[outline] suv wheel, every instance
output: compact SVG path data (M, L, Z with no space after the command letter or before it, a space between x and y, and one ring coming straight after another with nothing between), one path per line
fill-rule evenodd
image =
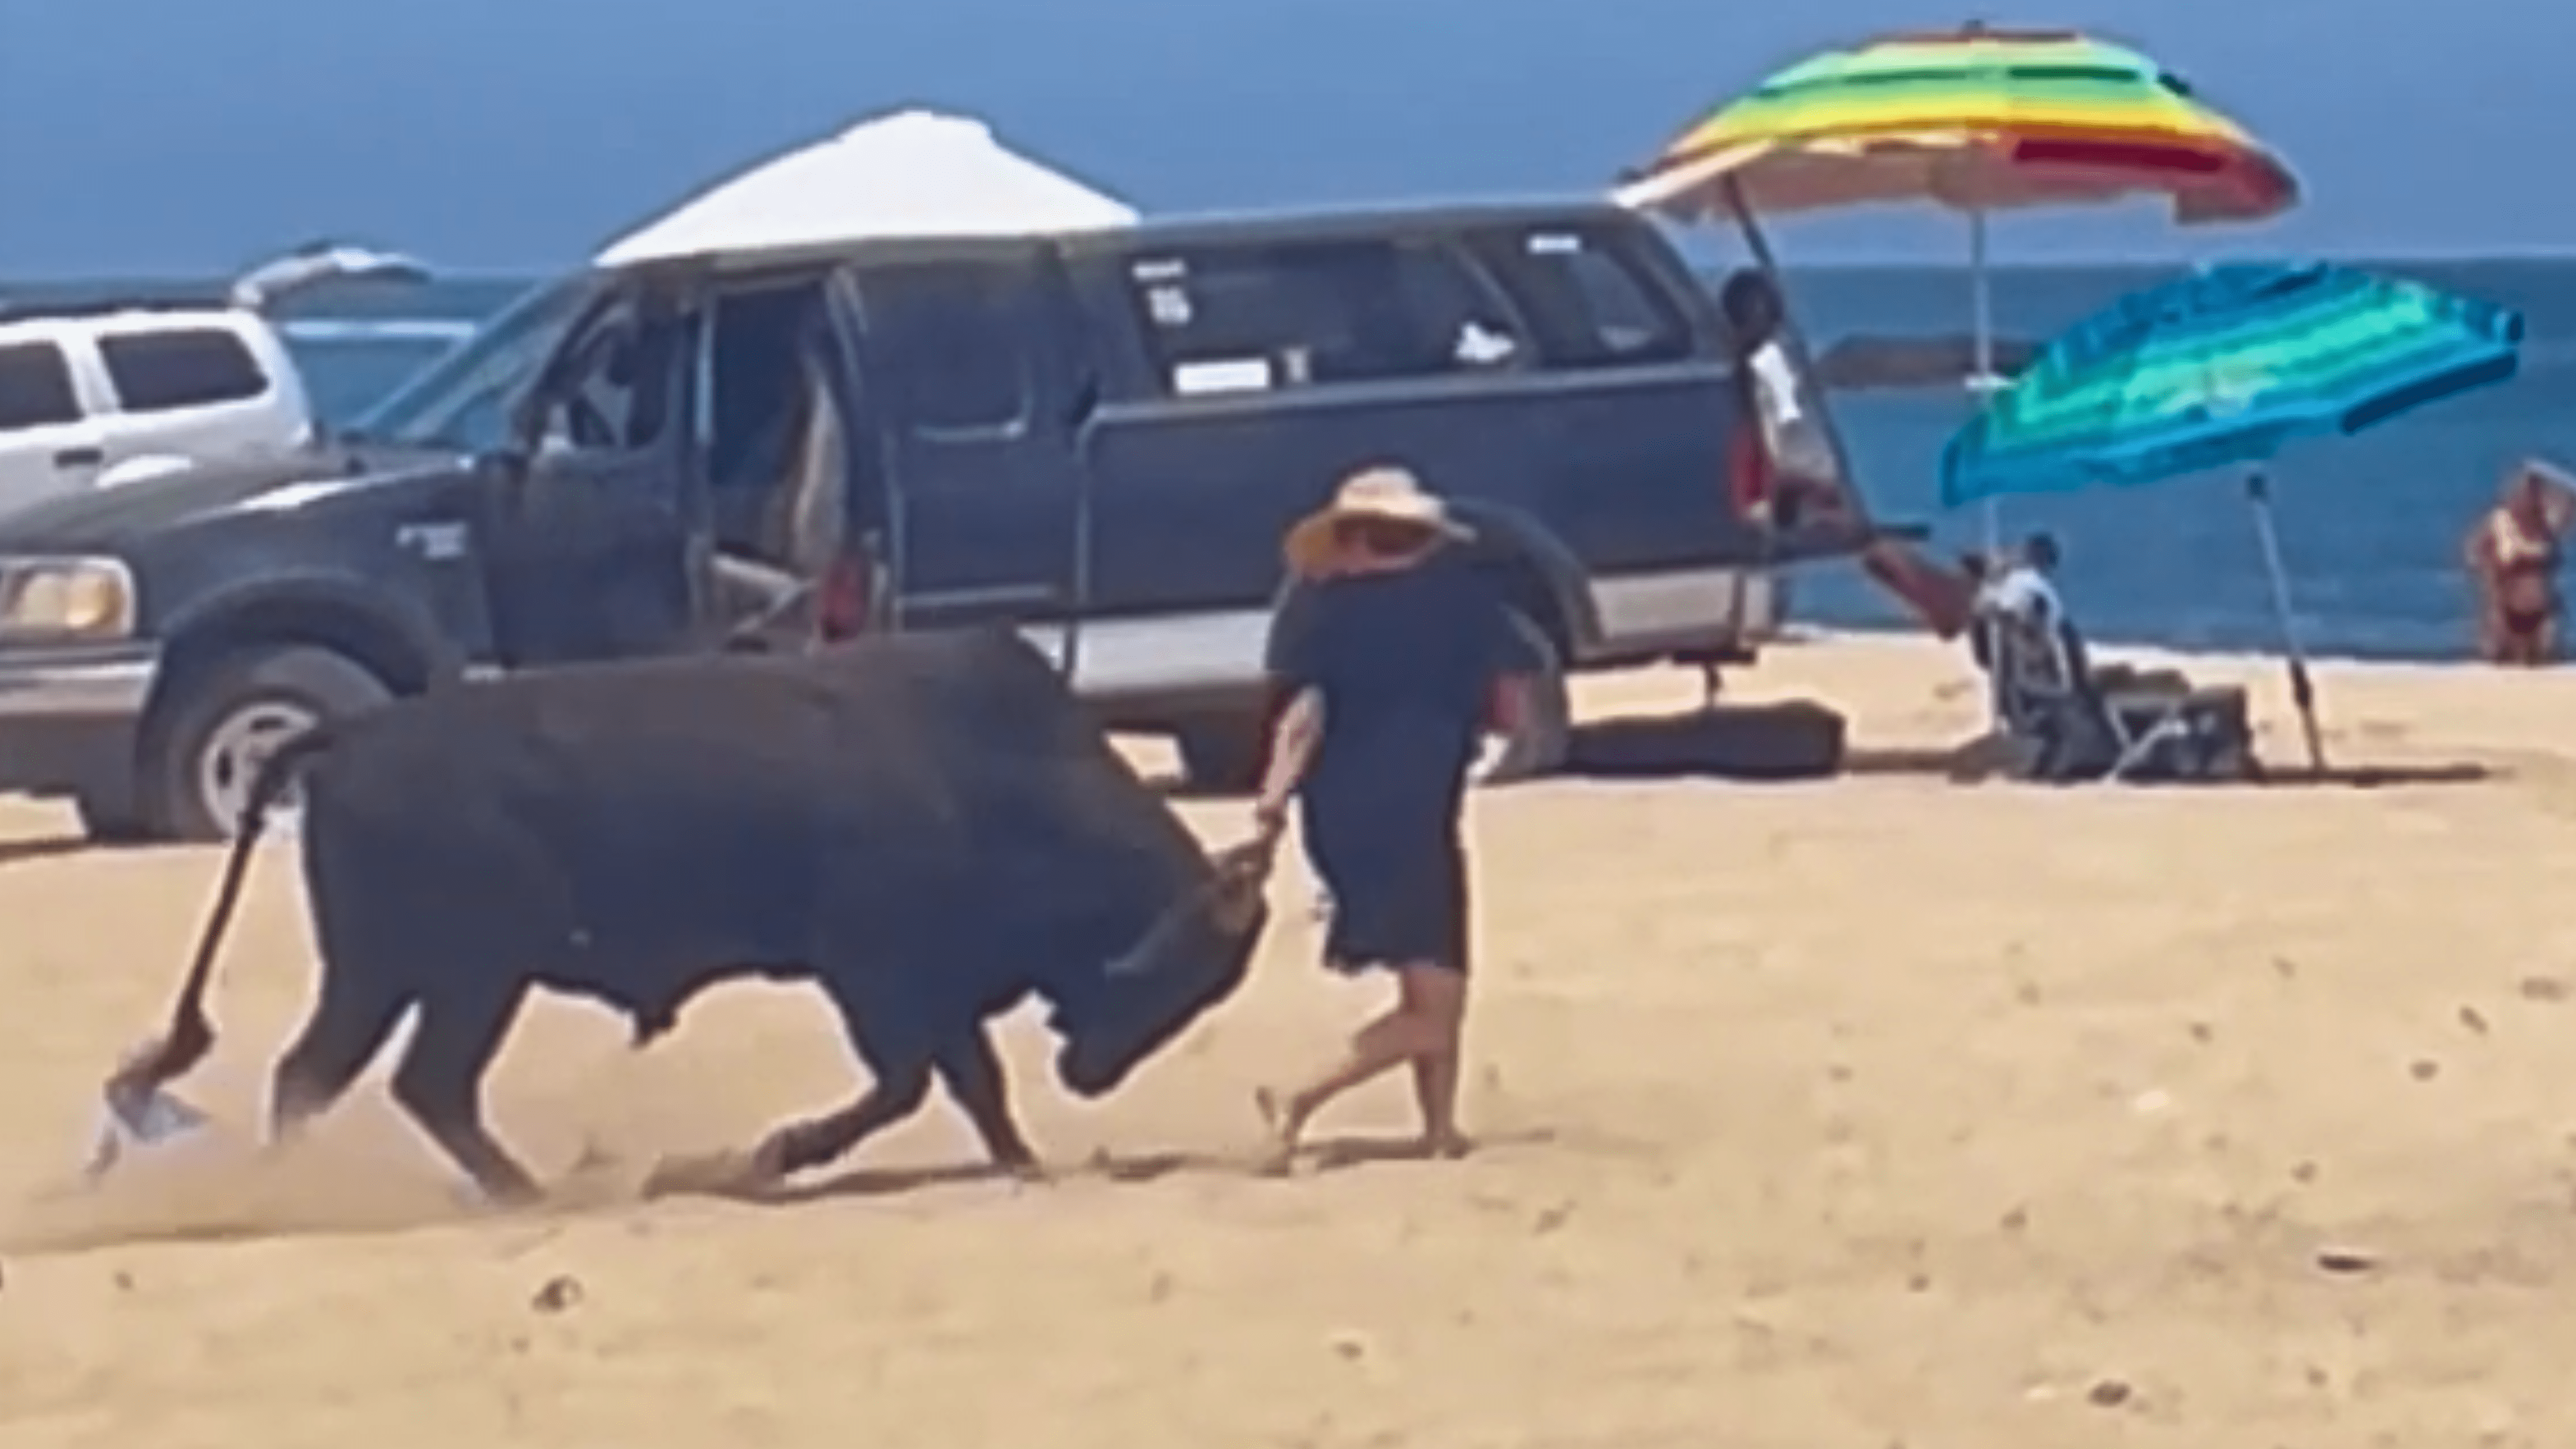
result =
M230 838L261 765L283 744L324 722L360 712L391 700L393 694L372 672L341 654L317 647L287 646L244 651L215 663L163 703L144 733L137 794L158 835L181 840L218 841ZM299 793L291 786L279 802L280 811L293 809Z

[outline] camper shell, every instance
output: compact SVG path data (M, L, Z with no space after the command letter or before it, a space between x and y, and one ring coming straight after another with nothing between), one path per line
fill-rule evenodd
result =
M390 398L361 427L279 461L194 472L0 518L0 787L74 797L94 834L204 838L227 831L256 760L317 720L495 672L738 644L779 618L720 587L715 566L740 559L838 601L843 627L911 629L1006 622L1051 654L1111 727L1169 733L1207 784L1242 784L1258 759L1266 622L1283 591L1280 536L1355 467L1392 461L1415 470L1478 531L1474 547L1551 661L1549 738L1515 742L1536 769L1561 748L1563 672L1659 659L1748 660L1781 623L1784 567L1857 553L1878 535L1864 519L1796 526L1738 516L1724 481L1737 397L1715 311L1668 242L1634 213L1585 202L1307 212L1078 227L1040 234L885 237L643 258L590 270L533 293Z

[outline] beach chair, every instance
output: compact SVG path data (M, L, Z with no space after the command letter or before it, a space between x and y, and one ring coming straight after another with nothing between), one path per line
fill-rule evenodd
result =
M2219 781L2248 779L2254 772L2248 699L2242 687L2199 688L2178 671L2092 665L2081 633L2045 590L2017 598L1991 591L1980 602L1971 644L1990 680L1993 728L2015 746L2016 775L2050 783Z

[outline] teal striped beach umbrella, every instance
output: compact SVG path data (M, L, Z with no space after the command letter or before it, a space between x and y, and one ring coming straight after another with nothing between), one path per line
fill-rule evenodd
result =
M2518 312L2409 281L2327 264L2225 264L2125 298L2051 342L2012 385L1994 396L1945 446L1940 467L1943 502L1952 506L2001 495L2064 492L2095 486L2136 486L2221 468L2243 467L2313 762L2324 765L2306 670L2296 636L2263 466L2300 439L2353 434L2416 407L2514 376L2524 328Z

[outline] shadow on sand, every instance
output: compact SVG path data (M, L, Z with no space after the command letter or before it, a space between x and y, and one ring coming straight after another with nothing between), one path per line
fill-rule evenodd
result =
M59 835L0 840L0 869L34 862L79 854L104 847L81 834Z
M938 1187L1013 1181L1012 1173L986 1163L956 1163L908 1168L862 1168L815 1181L765 1189L731 1190L700 1188L674 1190L662 1195L706 1197L770 1206L790 1206L835 1200L894 1196ZM1234 1152L1169 1151L1114 1155L1102 1151L1079 1165L1051 1166L1043 1177L1029 1180L1029 1186L1088 1181L1143 1185L1182 1175L1261 1177L1259 1152L1251 1146ZM1367 1165L1432 1160L1413 1138L1346 1134L1313 1139L1299 1156L1316 1173L1332 1173ZM1473 1157L1499 1149L1556 1142L1554 1130L1541 1128L1491 1132L1478 1137Z

